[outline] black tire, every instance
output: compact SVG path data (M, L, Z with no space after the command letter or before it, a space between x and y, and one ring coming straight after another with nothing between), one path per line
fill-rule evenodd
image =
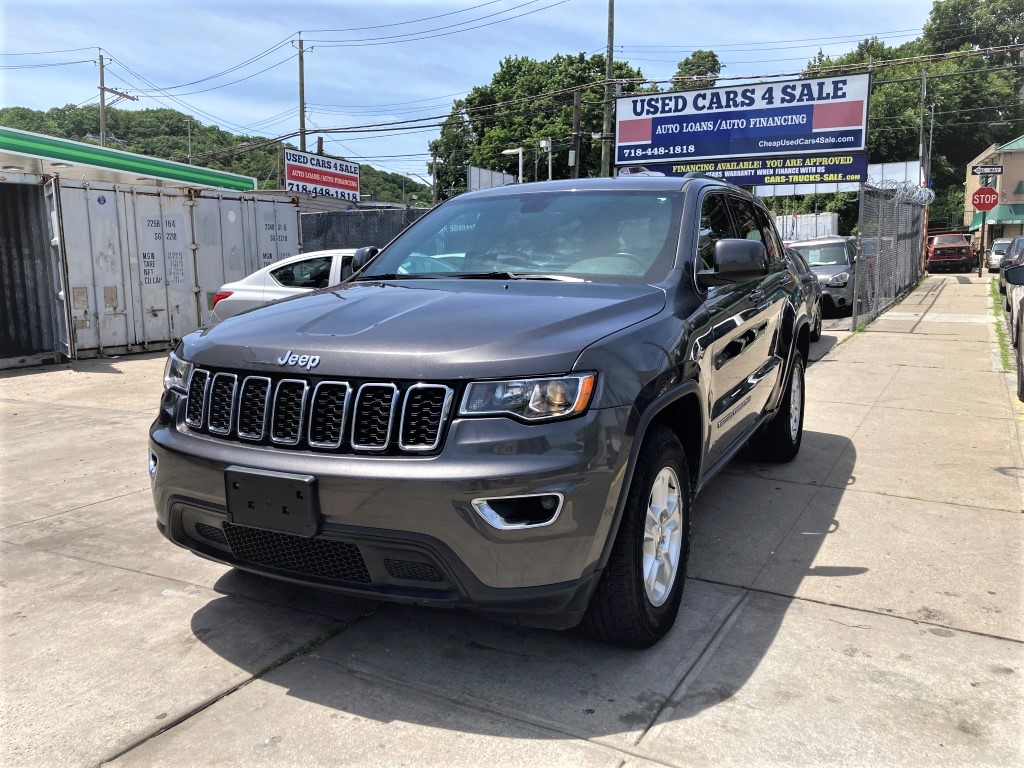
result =
M1022 357L1024 357L1024 350L1018 349L1017 358L1017 394L1018 400L1024 402L1024 365L1022 365Z
M759 432L750 439L749 446L754 458L758 461L769 463L783 463L791 461L799 452L802 439L805 404L805 390L804 381L805 365L802 355L797 354L783 397L782 403L772 420ZM797 427L795 437L791 426L791 418L794 401L793 393L794 381L799 382Z
M684 587L690 540L690 517L691 483L684 451L674 432L665 426L655 425L647 433L639 454L626 503L607 566L602 574L580 628L596 639L617 646L632 648L649 648L671 630L677 615ZM654 605L646 591L642 574L645 519L655 480L664 468L672 468L678 481L679 505L681 509L681 541L678 567L666 599L658 606Z
M811 342L816 342L820 340L822 332L822 314L823 308L819 304L817 316L814 328L810 332L809 338Z

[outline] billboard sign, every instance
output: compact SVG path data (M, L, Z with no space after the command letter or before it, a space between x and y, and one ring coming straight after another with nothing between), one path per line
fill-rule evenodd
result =
M285 148L285 182L288 191L308 194L314 196L324 196L358 202L360 190L359 179L360 166L356 163L320 155L296 151Z
M638 94L616 99L616 165L677 162L722 158L764 157L845 152L852 153L865 151L869 85L869 75L863 74L659 94Z
M692 172L699 172L720 178L740 186L862 182L868 178L868 166L866 154L861 152L846 154L832 155L783 156L779 157L689 161L670 163L646 163L641 166L623 166L618 169L618 176L680 176Z

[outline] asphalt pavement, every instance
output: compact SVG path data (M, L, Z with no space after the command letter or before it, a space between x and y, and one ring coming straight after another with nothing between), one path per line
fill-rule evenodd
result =
M160 397L162 354L4 372L0 379L0 763L11 766L248 765L897 766L1024 766L1024 644L1022 564L1024 533L1024 410L1001 363L986 278L936 276L862 333L828 327L812 353L803 448L792 464L770 466L738 458L696 501L690 571L678 625L656 648L640 652L609 648L579 635L503 626L461 612L386 605L275 583L200 559L168 543L156 530L146 467L146 431Z

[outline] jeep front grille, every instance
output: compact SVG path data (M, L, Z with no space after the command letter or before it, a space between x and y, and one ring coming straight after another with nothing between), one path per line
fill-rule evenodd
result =
M444 384L385 382L367 382L360 384L345 381L281 378L197 369L191 375L185 407L185 423L190 429L224 439L241 440L280 447L380 454L427 453L439 449L454 398L454 389Z

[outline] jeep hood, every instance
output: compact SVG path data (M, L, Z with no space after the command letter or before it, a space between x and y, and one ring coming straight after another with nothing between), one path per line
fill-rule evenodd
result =
M531 280L465 280L433 279L351 283L257 308L186 336L183 341L185 358L210 367L359 378L433 380L508 377L569 371L584 348L601 338L657 314L665 305L664 290L648 285L613 285ZM320 357L314 370L277 362L288 353Z

